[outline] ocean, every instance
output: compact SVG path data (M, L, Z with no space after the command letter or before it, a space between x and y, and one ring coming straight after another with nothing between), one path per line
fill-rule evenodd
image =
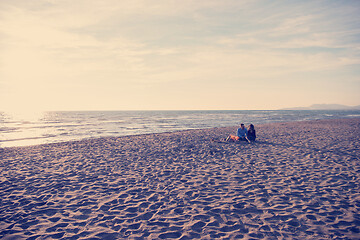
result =
M191 129L199 129L230 126L236 126L241 123L248 124L253 123L253 125L274 122L284 122L323 119L360 117L360 110L318 110L303 110L299 111L291 110L233 110L221 111L213 110L211 111L65 111L53 111L27 115L16 115L4 112L0 112L0 147L24 146L100 137L133 135L153 133L170 132Z

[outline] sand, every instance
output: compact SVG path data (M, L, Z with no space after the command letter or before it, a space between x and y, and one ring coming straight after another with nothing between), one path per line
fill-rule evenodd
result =
M225 143L220 140L235 132L236 127L220 128L134 136L102 138L24 147L0 148L0 238L5 239L360 239L360 118L267 124L256 126L258 140L255 144L242 143Z

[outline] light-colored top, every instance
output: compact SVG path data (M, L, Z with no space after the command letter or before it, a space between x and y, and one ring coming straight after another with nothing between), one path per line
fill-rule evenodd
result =
M243 128L238 128L237 132L237 136L241 138L245 138L246 137L248 132L246 128L242 129Z

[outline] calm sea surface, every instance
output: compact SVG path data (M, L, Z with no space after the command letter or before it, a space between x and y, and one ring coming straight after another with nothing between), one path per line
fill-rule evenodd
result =
M19 115L0 112L0 147L23 146L46 143L50 143L96 137L133 135L149 133L155 133L176 131L190 129L197 129L230 126L235 126L242 122L246 124L252 123L256 125L261 123L295 121L323 119L360 117L360 111L284 111L280 110L272 111L248 110L236 110L232 111L110 111L48 112L26 115Z

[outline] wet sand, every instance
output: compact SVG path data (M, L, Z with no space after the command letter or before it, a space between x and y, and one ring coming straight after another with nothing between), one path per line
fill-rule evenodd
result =
M0 148L0 239L7 239L360 239L360 118L265 124L256 126L258 138L256 143L225 143L221 140L236 132L236 127L220 128L120 137L102 138L24 147Z

